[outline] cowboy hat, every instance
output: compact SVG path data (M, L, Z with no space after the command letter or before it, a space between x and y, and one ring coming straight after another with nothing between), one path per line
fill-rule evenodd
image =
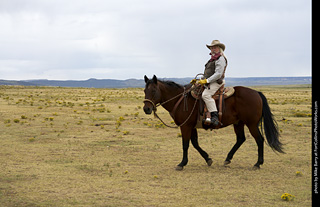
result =
M222 48L223 52L225 50L225 46L222 42L221 44L219 40L213 40L211 44L210 45L206 45L210 50L210 47L215 46L220 46L218 47Z

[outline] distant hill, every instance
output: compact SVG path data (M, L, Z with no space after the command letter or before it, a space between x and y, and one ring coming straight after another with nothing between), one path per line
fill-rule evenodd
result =
M312 77L251 77L247 78L226 78L226 85L233 86L237 86L235 85L242 86L250 86L269 85L287 85L306 84L311 84L312 82Z
M129 79L125 80L105 79L94 79L92 78L87 80L68 80L64 81L43 79L37 80L24 80L20 81L6 80L0 80L0 85L12 85L35 86L49 86L72 87L100 88L135 88L139 87L143 88L145 85L144 79ZM239 85L244 86L271 85L280 85L303 84L311 84L313 78L309 77L251 77L247 78L226 78L226 86L235 86ZM169 80L173 81L182 85L189 83L192 78L161 78L164 80Z
M0 85L19 85L30 86L34 85L34 84L27 82L22 81L6 80L1 80L0 78Z

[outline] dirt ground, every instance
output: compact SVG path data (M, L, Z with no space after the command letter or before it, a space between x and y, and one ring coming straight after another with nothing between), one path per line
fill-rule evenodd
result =
M278 123L286 154L274 153L266 143L264 150L265 160L260 170L251 169L257 160L257 145L246 129L246 141L235 155L229 167L224 167L223 162L236 140L232 127L211 131L199 130L199 144L213 159L212 167L208 167L203 159L191 145L189 152L189 162L183 171L175 171L175 167L182 159L180 130L167 128L151 115L145 115L142 109L144 96L143 89L108 89L40 87L0 86L0 206L160 206L311 206L311 85L293 85L291 86L275 86L253 87L265 94ZM159 108L159 114L167 122L171 122L168 112ZM292 201L285 201L280 198L285 192L295 196Z

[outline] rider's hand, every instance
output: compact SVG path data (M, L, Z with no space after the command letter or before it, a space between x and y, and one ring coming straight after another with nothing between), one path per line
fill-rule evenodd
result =
M195 85L194 84L196 83L197 79L192 79L190 83L191 84Z
M207 79L202 79L204 80L200 80L199 83L199 84L204 85L208 83Z

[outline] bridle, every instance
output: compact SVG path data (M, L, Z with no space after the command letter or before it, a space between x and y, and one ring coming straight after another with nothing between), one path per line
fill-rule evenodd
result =
M153 111L156 112L157 110L157 108L158 106L162 106L167 103L177 98L177 97L186 95L187 93L191 91L192 90L187 90L187 92L184 86L184 92L181 93L175 96L174 97L167 100L161 103L155 104L152 100L148 99L144 99L143 103L144 102L148 102L152 104L153 106Z
M144 102L148 102L152 104L153 105L153 109L152 109L154 113L154 116L160 120L164 125L170 128L178 128L182 126L187 123L187 122L190 118L193 113L198 100L197 98L196 100L193 107L191 112L187 118L182 124L175 126L171 126L165 123L159 116L156 112L158 106L162 106L167 103L175 99L180 96L181 97L175 105L174 110L170 113L174 118L175 110L177 107L181 102L184 96L185 98L186 96L186 94L190 92L192 89L185 90L185 87L183 92L172 98L164 102L156 104L151 100L149 99L144 99L143 103Z
M155 104L154 103L152 100L148 99L144 99L143 103L144 102L148 102L152 104L153 106L153 111L156 112L157 110L157 108L160 104L157 105Z
M181 102L183 98L186 98L188 93L195 89L192 87L191 87L188 89L187 90L184 86L184 91L181 93L161 103L155 104L152 100L148 99L144 99L143 103L144 102L147 102L152 104L153 108L152 111L154 112L154 116L160 120L164 125L170 128L178 128L182 126L187 123L193 113L195 108L197 104L198 99L196 99L191 112L187 118L182 124L175 126L171 126L167 124L160 118L156 112L157 111L157 107L162 106L167 103L179 97L181 98L176 102L176 103L172 112L169 113L172 115L173 119L178 106ZM196 79L198 75L204 75L202 74L197 74L195 78Z

